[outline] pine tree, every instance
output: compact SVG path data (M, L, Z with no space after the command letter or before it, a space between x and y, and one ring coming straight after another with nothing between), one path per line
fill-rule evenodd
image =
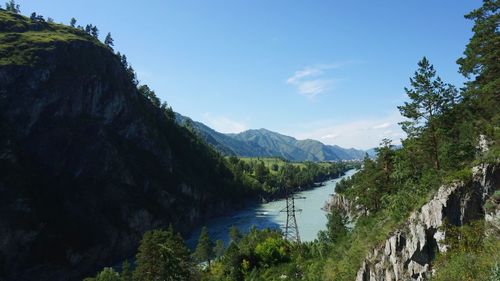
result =
M74 17L72 18L71 18L70 22L70 26L73 27L75 27L77 21Z
M14 13L19 14L20 12L20 5L15 3L15 1L13 0L8 1L10 2L6 2L5 6L6 6L5 10Z
M133 275L135 281L154 281L158 280L177 281L188 281L192 280L192 271L193 267L189 259L189 252L179 235L175 235L171 226L167 231L161 230L149 231L145 233L141 241L136 259L136 268Z
M119 281L132 281L133 279L132 275L133 271L132 271L130 263L129 264L128 260L125 260L122 265L120 274L121 280Z
M111 38L111 33L108 32L108 33L105 38L104 43L105 45L111 49L113 49L114 43L114 41L112 37Z
M223 241L219 239L220 240L216 240L215 245L213 250L214 254L217 259L222 257L224 254L225 248L224 243Z
M472 79L467 84L465 97L473 108L472 110L475 114L474 119L486 120L479 125L488 126L494 123L490 121L496 114L498 117L498 106L500 103L500 65L499 61L500 57L500 1L496 0L484 0L482 6L466 15L464 17L475 22L472 30L474 33L466 47L463 57L456 61L460 66L460 72L467 78Z
M128 66L127 58L125 54L123 54L120 58L122 64L124 68L127 68Z
M213 250L214 246L212 240L210 239L207 227L203 227L201 230L197 246L194 253L194 258L199 262L207 262L210 267L210 262L212 258L213 260L214 255Z
M406 93L410 99L410 102L405 102L403 106L398 106L400 113L411 121L401 122L402 128L410 138L420 136L426 130L428 131L431 157L434 163L434 168L438 170L440 169L439 151L438 118L441 114L450 110L455 103L456 91L452 85L446 84L437 76L434 67L429 62L425 56L418 64L419 68L415 73L413 78L410 78L411 88L405 88Z
M241 240L242 236L237 227L233 225L234 226L231 226L229 230L229 234L231 241L237 244Z
M98 26L92 26L91 29L91 34L94 38L98 39L99 31L97 27Z

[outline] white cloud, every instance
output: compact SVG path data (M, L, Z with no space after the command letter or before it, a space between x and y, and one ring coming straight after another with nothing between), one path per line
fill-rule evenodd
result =
M310 98L313 98L317 95L325 92L331 88L332 84L337 80L335 79L325 77L325 72L331 69L340 67L343 64L320 64L322 65L310 66L305 67L302 69L297 71L290 77L285 81L289 85L295 86L299 94L303 95Z
M306 77L315 76L323 74L323 70L319 68L307 67L303 69L295 72L294 75L287 79L287 84L294 84L298 83L301 79Z
M299 139L317 139L327 144L336 145L348 148L352 147L360 149L366 149L378 146L382 139L387 138L393 140L393 144L400 144L400 140L406 136L397 123L403 120L403 117L396 111L389 113L385 116L374 118L366 118L349 121L342 123L331 120L324 120L308 124L302 124L298 127L300 131L296 133L291 132L290 134Z
M322 135L321 139L333 139L338 137L340 135L336 134L328 134L323 136Z
M311 98L317 95L325 92L333 82L333 80L325 80L318 79L314 80L304 81L297 84L297 89L299 93L303 95Z
M373 129L382 129L387 128L392 125L390 124L392 123L386 122L385 123L379 124L374 126Z
M215 116L210 113L205 113L203 116L203 122L209 126L217 131L224 133L238 133L246 130L249 128L245 122L237 121L228 118L224 116Z

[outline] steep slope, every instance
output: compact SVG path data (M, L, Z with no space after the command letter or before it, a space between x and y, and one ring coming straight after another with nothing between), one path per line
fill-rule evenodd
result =
M366 257L357 275L356 281L403 280L430 280L433 271L432 263L438 253L445 253L449 247L444 240L447 235L445 224L456 226L462 226L474 220L485 218L484 204L491 194L500 189L500 166L490 164L483 164L473 168L473 179L469 182L458 182L448 185L443 185L429 202L413 213L403 227L394 231L390 237L381 245L371 251Z
M222 159L187 130L176 124L138 92L120 58L99 42L82 31L61 25L33 21L21 16L0 10L0 280L78 280L105 265L112 265L133 253L139 239L146 230L167 226L170 222L179 230L187 231L200 220L237 204L245 193L233 180L234 176L226 167Z

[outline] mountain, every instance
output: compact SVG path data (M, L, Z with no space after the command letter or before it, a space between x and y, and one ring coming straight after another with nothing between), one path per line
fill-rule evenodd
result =
M128 65L108 47L79 29L24 17L0 9L0 280L80 280L106 265L113 265L133 255L139 240L145 231L174 225L175 229L186 232L206 218L239 205L247 194L242 185L235 182L233 173L224 165L223 159L188 130L176 124L165 112L139 93Z
M179 125L186 126L192 126L197 134L204 140L215 148L222 153L226 155L235 155L255 157L262 155L266 155L268 152L265 148L243 141L234 138L229 135L218 132L212 129L204 124L200 122L194 121L188 117L183 116L177 113L176 114L176 120Z
M176 121L183 126L192 126L195 132L208 143L225 155L234 155L244 157L282 157L291 161L331 161L361 159L365 156L365 151L352 148L346 149L336 145L326 145L318 141L309 139L305 140L298 140L292 137L284 135L264 129L253 130L249 130L236 134L224 134L214 130L202 123L194 120L176 113Z

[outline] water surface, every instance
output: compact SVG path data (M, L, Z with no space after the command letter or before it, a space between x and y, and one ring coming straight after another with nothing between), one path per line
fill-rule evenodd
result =
M208 228L210 236L214 241L220 239L224 241L226 246L229 241L228 229L233 225L237 227L243 233L247 232L255 225L257 229L272 228L279 228L284 231L286 220L286 212L281 212L286 206L286 199L252 205L240 210L232 212L222 216L211 219L205 224ZM343 178L352 176L357 171L353 169L346 172L346 174L342 177L324 182L324 185L313 189L296 193L296 197L305 197L305 199L299 199L295 200L296 208L303 210L296 215L301 241L312 241L316 238L319 231L326 229L326 212L322 209L332 193L334 193L336 183ZM187 244L191 247L195 245L201 228L194 230Z

